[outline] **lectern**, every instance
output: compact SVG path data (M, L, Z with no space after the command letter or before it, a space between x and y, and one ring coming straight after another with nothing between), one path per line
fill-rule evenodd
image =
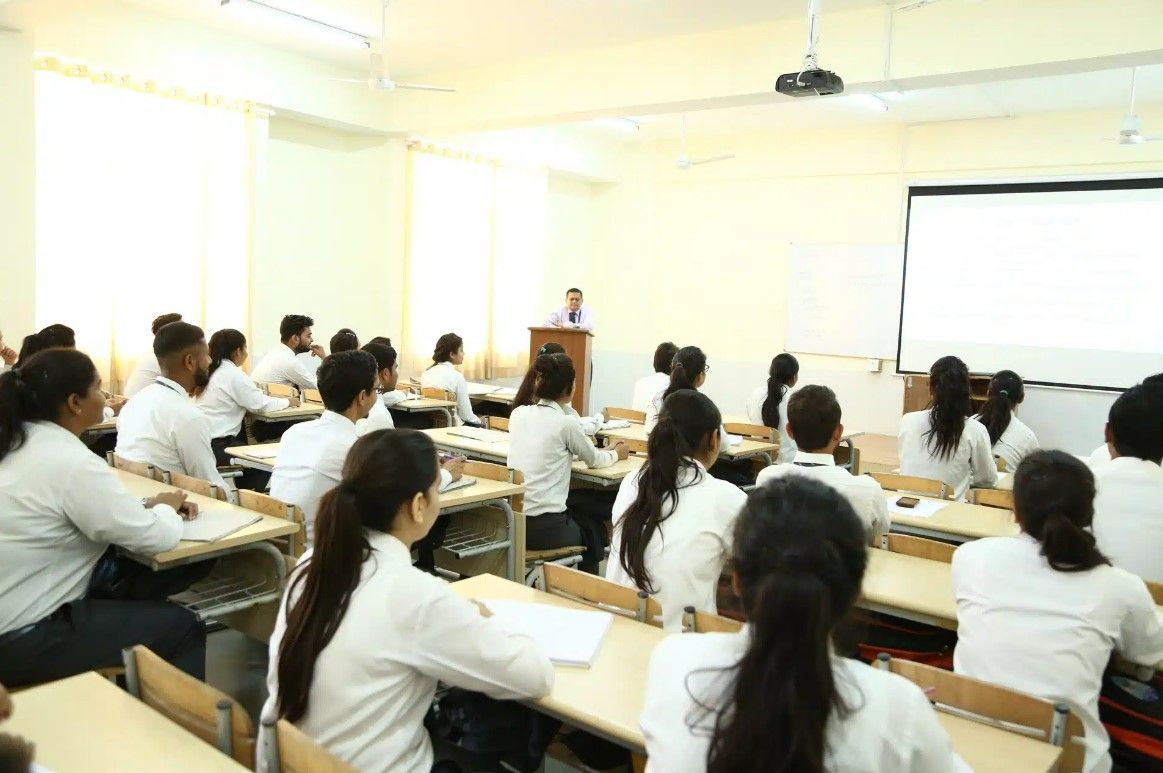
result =
M576 375L572 404L581 416L588 415L589 392L591 381L591 351L593 335L590 331L570 328L548 327L530 327L530 366L535 361L540 347L549 342L555 342L561 345L574 364Z

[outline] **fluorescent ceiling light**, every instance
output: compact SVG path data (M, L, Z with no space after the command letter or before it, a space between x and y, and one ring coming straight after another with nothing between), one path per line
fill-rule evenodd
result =
M251 19L267 28L313 39L321 43L350 48L368 49L370 45L368 36L258 0L221 0L220 5L241 17Z
M640 129L640 123L634 119L619 117L604 117L595 119L594 123L606 128L626 133L637 133Z

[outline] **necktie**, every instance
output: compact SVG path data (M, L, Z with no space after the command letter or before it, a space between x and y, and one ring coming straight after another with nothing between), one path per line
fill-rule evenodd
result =
M572 323L577 323L577 312L571 311L569 314L569 321Z

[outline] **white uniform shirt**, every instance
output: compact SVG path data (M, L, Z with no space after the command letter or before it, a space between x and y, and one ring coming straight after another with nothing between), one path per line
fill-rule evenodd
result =
M1112 461L1110 447L1105 442L1093 451L1087 463L1096 476L1101 469Z
M847 499L863 523L871 545L879 546L880 536L888 532L890 525L886 496L875 480L868 476L854 476L847 470L836 465L832 454L820 454L798 451L792 464L772 465L761 470L756 479L756 485L761 486L770 481L786 477L800 477L814 479L836 490Z
M952 559L952 583L958 611L959 641L955 651L955 671L1054 701L1065 701L1079 714L1086 732L1086 772L1110 771L1109 737L1099 719L1098 700L1104 672L1113 649L1133 662L1152 665L1163 659L1163 630L1143 581L1126 571L1106 565L1084 572L1062 572L1052 569L1040 553L1041 544L1025 533L1016 537L985 538L959 546Z
M583 305L575 314L575 322L570 321L570 312L568 307L562 307L548 316L544 324L546 327L551 326L587 330L594 330L594 315L592 311Z
M356 421L356 432L359 437L380 430L390 430L395 429L393 417L385 403L382 397L374 402L367 418Z
M1114 564L1150 582L1163 584L1163 467L1150 461L1132 457L1120 457L1112 460L1096 474L1095 516L1092 527L1100 549Z
M358 438L355 424L342 414L326 410L318 419L293 425L282 435L270 482L270 494L281 501L298 506L303 510L306 523L306 545L313 546L314 526L320 498L342 480L342 469L349 450Z
M839 773L947 773L971 770L954 752L951 741L921 689L903 677L849 659L833 658L833 671L836 687L851 712L842 719L833 714L826 723L825 769ZM746 651L750 635L746 626L740 633L683 634L666 637L653 651L648 671L643 712L640 720L648 756L647 771L657 773L702 773L705 769L715 716L706 714L695 700L718 711L728 701L732 671Z
M288 399L268 396L239 368L231 360L223 360L212 376L208 385L196 402L198 407L206 417L212 438L237 437L240 433L246 412L268 412L286 409L290 404Z
M746 494L735 485L712 477L699 462L694 461L698 472L685 467L680 473L677 507L671 513L669 499L663 509L664 520L646 548L644 562L657 598L662 607L664 629L674 632L681 631L684 607L691 605L702 611L717 613L716 593L723 567L730 555L735 522L746 500ZM621 518L639 494L639 473L623 478L612 510L614 526L605 578L628 587L635 587L633 580L620 564Z
M251 377L257 383L273 383L296 387L301 389L317 389L317 372L306 364L285 344L279 343L272 348L252 370Z
M906 414L902 417L897 443L901 474L943 481L954 488L954 498L961 499L970 486L990 488L996 485L998 476L988 432L980 422L967 419L958 445L950 456L939 459L928 448L930 409Z
M165 377L159 377L125 404L118 418L118 435L115 453L127 460L151 464L163 470L206 480L224 489L228 487L218 472L207 419L190 398L182 386Z
M1039 444L1035 433L1011 411L1011 419L1006 429L992 446L992 452L994 456L1005 460L1007 472L1011 473L1015 472L1020 463L1025 457L1039 449ZM975 415L974 419L980 423L980 417Z
M581 423L558 403L542 399L538 404L516 408L510 417L508 466L523 472L526 490L524 501L526 517L565 512L574 457L579 457L591 470L611 466L618 461L616 452L597 449L582 430Z
M790 388L784 395L778 407L778 411L780 419L780 446L776 464L783 464L790 463L795 457L797 449L797 444L787 431L787 409L789 399L792 393ZM765 425L762 415L762 407L767 397L767 385L762 385L754 390L749 397L746 407L748 419L753 423L759 425Z
M646 412L655 396L665 390L669 384L670 378L668 374L656 372L635 382L631 406L634 411Z
M128 398L133 396L157 379L161 374L160 365L151 347L140 356L133 371L126 383L124 390L124 396Z
M422 388L439 388L451 393L456 404L456 424L460 425L469 422L478 424L482 423L473 411L469 397L466 380L450 361L436 364L423 372L420 379Z
M73 434L52 422L26 423L27 441L0 462L0 635L32 624L85 595L94 566L111 543L137 553L154 554L175 548L182 535L182 520L172 508L161 503L151 510L143 507L140 500L127 492L108 466Z
M657 424L664 400L663 395L665 388L653 397L647 409L644 424L647 433L651 432ZM720 439L721 451L726 451L729 447L729 435L721 424L720 431Z
M503 700L517 700L547 695L554 682L554 669L541 647L531 639L507 633L497 620L483 618L475 605L455 593L445 581L413 568L409 549L395 538L380 532L367 532L372 554L362 565L361 578L337 631L316 660L307 711L296 725L324 748L361 771L430 771L433 761L431 741L422 720L431 704L438 681ZM268 699L262 710L263 718L274 718L277 710L279 648L286 629L286 601L284 597L269 644ZM309 560L310 552L301 558L300 565Z

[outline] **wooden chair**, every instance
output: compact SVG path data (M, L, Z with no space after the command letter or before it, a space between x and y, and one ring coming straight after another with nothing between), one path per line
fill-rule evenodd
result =
M267 395L275 397L290 398L299 397L299 392L295 387L283 384L273 383L264 383L259 385Z
M1163 606L1163 584L1145 581L1148 589L1156 605Z
M605 409L605 415L607 420L625 420L633 423L644 424L645 420L645 412L637 411L625 408L617 408L609 407Z
M273 541L287 540L283 550L285 554L297 559L305 552L305 517L303 511L297 506L285 503L271 496L247 489L238 490L239 506L266 515L287 520L299 525L299 530L284 538L279 538Z
M854 445L850 439L843 439L836 447L833 452L833 457L836 465L842 467L846 468L854 475L860 475L860 462L861 458L860 449Z
M497 416L484 416L484 424L486 428L503 432L509 432L509 418Z
M660 627L662 611L659 602L645 593L578 570L553 564L544 564L543 569L543 591L573 600L643 622Z
M885 490L912 493L944 499L952 498L953 489L942 481L912 476L908 476L892 473L870 472L869 474Z
M268 773L357 773L356 769L332 754L316 743L308 736L286 720L263 720L262 725L262 754Z
M648 441L631 438L609 438L607 442L607 447L611 446L616 443L621 443L626 446L630 453L637 454L646 455L647 451Z
M1008 688L915 662L892 658L883 652L878 658L876 667L901 675L927 691L937 710L1033 737L1064 748L1057 770L1067 773L1076 773L1083 769L1085 750L1083 746L1084 731L1080 717L1070 711L1065 703L1056 703Z
M942 542L908 535L888 533L882 537L881 547L891 552L947 563L951 563L952 557L957 546Z
M684 610L682 625L682 633L707 633L711 632L732 633L738 632L742 626L741 622L733 619L710 613L696 610L695 606L686 606Z
M163 472L153 465L148 463L134 462L119 456L113 452L109 452L107 456L107 461L110 466L126 472L160 482L163 481Z
M255 756L254 725L243 707L224 693L186 674L162 659L142 644L123 650L127 690L148 706L250 769L254 768Z
M729 433L735 435L739 435L747 439L755 440L766 443L779 443L779 431L775 429L761 425L745 423L733 423L724 423L724 429Z
M182 474L162 471L162 481L183 490L212 498L221 501L229 501L228 493L215 484L205 480Z
M566 567L571 567L580 564L586 551L586 547L574 545L542 550L525 549L525 585L532 587L538 587L543 585L544 567L551 564Z
M969 501L974 504L1013 511L1014 507L1013 492L1009 490L993 489L971 489L969 495Z
M302 397L303 401L318 404L322 404L323 402L320 391L317 389L308 389L303 389Z
M449 391L436 387L422 387L420 391L422 397L452 402L456 402L456 396Z
M466 461L462 473L474 477L522 485L524 481L523 473L519 471L500 464L478 461ZM523 512L523 495L517 495L510 498L510 505L515 512Z

